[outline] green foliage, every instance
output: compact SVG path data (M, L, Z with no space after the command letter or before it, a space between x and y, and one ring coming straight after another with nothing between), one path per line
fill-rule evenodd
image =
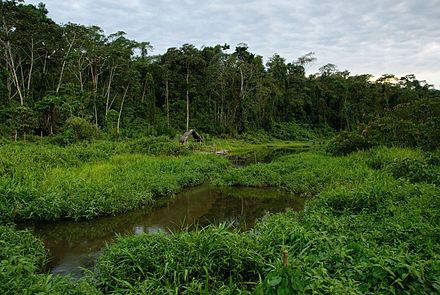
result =
M371 167L375 169L382 169L392 174L394 177L406 179L412 182L425 182L440 185L440 167L438 159L438 152L433 152L429 154L425 154L419 150L404 148L380 148L373 149L369 156L368 162Z
M3 111L4 113L2 116L6 124L3 128L7 130L8 135L16 134L18 139L26 139L26 134L32 134L33 130L37 125L37 121L35 113L33 109L27 106L16 105L11 103L8 107L5 107Z
M318 74L306 75L306 65L315 60L312 52L291 62L278 55L271 57L265 66L261 55L250 52L247 44L238 44L232 52L225 51L230 46L214 45L199 49L190 44L168 49L164 54L149 56L150 43L131 40L121 31L107 35L98 27L68 23L64 25L57 24L50 18L43 4L37 7L16 1L5 1L1 7L4 18L1 32L8 41L9 52L5 47L0 66L0 133L9 136L16 130L20 139L29 134L62 135L54 139L63 145L83 137L90 138L90 128L83 129L85 122L75 122L75 127L65 134L62 127L70 117L88 118L106 132L107 138L117 139L164 135L173 136L186 128L187 115L192 128L215 135L243 136L248 141L261 143L267 140L258 130L270 131L274 139L307 140L329 135L328 130L356 130L360 124L367 126L369 139L392 145L398 143L407 146L424 146L431 150L438 147L438 102L439 92L423 81L418 81L413 74L399 78L386 74L374 82L371 75L350 75L348 71L339 71L335 65L329 64L322 66ZM41 50L37 44L44 44L45 50ZM14 61L20 61L20 67L14 66ZM393 79L398 83L389 83Z
M243 236L239 233L221 226L203 229L199 231L185 232L169 236L161 234L149 234L119 239L114 246L107 248L99 259L97 273L97 279L103 292L123 292L127 289L134 293L176 292L200 292L212 294L225 285L232 283L239 288L245 289L250 288L258 281L260 273L264 267L262 257L256 250L257 246L249 236Z
M318 137L315 133L310 127L306 126L293 122L273 122L270 131L272 136L277 139L284 140L303 140L303 141L316 139Z
M364 128L363 133L369 140L386 145L393 145L411 147L419 147L426 150L434 150L440 148L440 130L438 127L440 123L440 101L436 98L430 99L426 98L399 105L390 110L383 116L371 122Z
M264 165L256 165L233 171L242 171L256 186L264 184L272 176L281 180L281 184L288 179L293 183L301 182L307 171L312 171L307 177L310 183L319 184L316 197L307 204L305 211L281 213L269 216L260 221L253 230L245 233L225 232L224 228L210 228L195 232L184 232L169 236L148 234L130 238L121 238L106 250L98 265L97 281L103 291L142 293L193 292L197 293L252 292L256 294L314 294L318 293L337 294L432 294L440 292L440 245L438 238L440 219L440 189L435 185L424 183L412 183L395 177L386 164L410 156L414 159L425 155L419 151L404 149L388 149L383 148L344 157L333 157L307 153L285 157L282 161ZM284 250L288 251L288 267L281 266L281 258ZM296 174L281 174L279 169L301 170ZM324 167L331 172L325 175L318 167ZM257 171L262 171L261 175L253 175ZM375 170L370 166L376 162ZM280 186L279 181L272 184ZM333 179L329 174L336 174Z
M146 137L140 138L130 142L129 147L130 151L134 153L141 153L155 155L183 155L188 153L189 151L187 146L181 144L176 140L171 140L165 136L154 137Z
M259 164L251 165L242 169L234 169L220 175L217 184L221 185L248 186L262 187L267 186L282 187L288 190L299 194L311 196L327 188L337 186L341 184L354 184L362 181L373 172L367 166L355 157L347 158L337 158L322 154L307 152L282 157L268 164Z
M267 143L271 141L273 138L265 131L261 129L256 131L244 133L239 136L239 139L241 139L248 143L255 144Z
M240 233L223 225L172 234L143 234L138 236L122 237L107 247L98 262L97 271L90 281L73 282L68 279L38 273L45 265L44 248L29 232L19 232L9 226L0 226L2 285L5 291L23 290L29 293L128 293L143 294L188 293L224 294L239 293L270 294L388 294L435 294L440 292L440 243L438 238L440 230L440 187L430 173L439 169L438 151L429 153L407 148L378 148L341 157L309 152L286 156L272 163L252 165L242 169L230 169L223 158L203 155L190 155L175 157L153 157L142 154L126 155L120 151L141 145L107 143L74 145L65 148L19 144L0 146L6 153L0 159L1 187L3 191L1 207L3 217L32 209L32 218L57 216L88 217L119 210L116 206L130 207L131 202L137 203L135 194L148 193L152 199L168 195L183 187L197 184L216 174L221 184L284 187L296 192L314 196L307 204L303 212L290 211L264 217L251 231ZM289 251L288 267L282 266L282 251ZM155 143L154 139L145 139L146 143ZM108 201L113 208L103 207ZM23 158L13 156L23 154Z
M159 198L172 195L182 188L199 184L208 179L214 172L218 173L228 166L226 159L209 155L192 155L177 157L154 157L141 154L126 154L136 145L107 143L75 145L64 148L54 146L8 145L0 147L5 152L0 157L0 210L2 219L11 219L52 220L62 218L90 218L102 215L121 213L145 205L151 205ZM175 154L174 147L162 152ZM155 146L155 152L159 153L160 147Z
M346 155L356 151L365 150L369 149L372 145L365 137L358 133L354 132L342 131L335 136L328 144L327 151L333 155Z
M59 277L48 274L41 273L47 261L45 249L41 241L36 238L28 231L19 231L11 226L0 225L0 291L4 294L99 294L98 290L90 281L84 280L76 282L67 277Z
M99 138L99 130L97 126L91 123L87 120L83 118L77 117L71 117L66 120L65 127L64 136L67 137L70 142L76 142L82 140L91 140Z

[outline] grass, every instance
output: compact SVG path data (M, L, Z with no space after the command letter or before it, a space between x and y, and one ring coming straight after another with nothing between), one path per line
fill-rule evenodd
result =
M304 211L274 214L259 221L253 230L242 233L222 225L168 235L156 234L122 237L105 249L98 262L97 270L90 279L74 283L67 278L53 277L42 272L46 259L41 243L28 232L18 231L10 226L0 226L2 289L5 293L23 289L29 293L64 293L176 294L440 294L440 153L436 151L428 153L419 150L381 147L343 157L333 157L321 152L307 152L285 156L269 164L257 164L235 170L222 158L168 148L165 156L156 155L157 149L141 149L143 144L122 143L123 149L117 145L96 151L90 146L68 147L68 155L58 157L51 154L62 154L64 150L16 146L4 149L9 156L0 156L2 178L0 184L2 216L18 219L86 218L104 214L112 214L166 197L184 187L195 185L209 178L224 186L278 187L309 197ZM282 266L282 251L288 251L289 266ZM138 153L130 155L124 151L135 147Z
M3 220L54 220L63 218L82 219L89 219L97 216L121 213L142 206L151 206L160 198L172 195L182 188L199 184L209 179L211 173L223 171L228 165L226 160L216 156L195 154L175 156L154 156L143 154L128 154L117 145L103 148L99 145L74 146L67 149L50 146L16 146L12 145L9 150L7 146L1 147L7 152L1 156L2 170L0 181L0 211Z
M154 293L202 293L225 288L232 281L234 288L245 289L252 289L258 280L265 263L252 238L233 230L229 230L223 226L219 226L168 236L162 234L134 236L120 239L100 257L97 272L97 280L102 291L122 293L128 292L149 294Z
M207 141L202 145L201 149L209 152L226 150L228 154L234 156L239 155L243 155L248 154L252 152L257 152L268 148L275 149L308 149L316 146L318 144L313 142L307 141L282 141L278 140L267 142L257 144L238 139L217 139L211 139Z
M341 185L354 185L357 183L362 182L372 174L373 170L369 168L367 164L360 161L355 157L340 157L338 158L315 152L307 152L280 158L269 164L259 164L251 165L242 169L238 169L230 170L223 174L216 182L218 185L237 186L274 187L280 187L288 190L294 193L306 196L313 196L323 190Z
M99 261L96 279L102 291L121 293L185 293L223 294L244 293L267 294L432 294L440 292L440 189L434 182L412 177L421 171L413 168L415 163L426 162L429 169L436 170L435 156L408 149L390 149L380 148L367 152L361 152L345 157L331 157L324 154L310 153L291 155L273 163L252 165L244 169L230 170L222 175L220 182L225 185L272 186L283 187L315 197L308 202L306 211L275 214L260 221L252 231L239 234L233 231L224 234L224 228L213 227L197 232L183 232L170 237L145 234L140 236L119 239L114 245L108 247ZM392 163L402 163L402 167L411 172L398 176L389 168ZM281 258L284 250L289 252L289 265L283 268ZM226 276L219 276L214 270L226 268Z
M75 281L67 277L63 277L53 276L43 272L47 259L43 244L28 231L18 231L12 226L0 225L0 292L3 294L98 294L101 292L87 279Z

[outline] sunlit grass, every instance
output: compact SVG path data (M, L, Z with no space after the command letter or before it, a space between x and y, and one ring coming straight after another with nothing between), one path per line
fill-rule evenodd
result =
M144 205L152 206L158 198L171 196L183 188L196 185L208 180L213 173L224 170L228 165L227 160L213 155L200 155L196 154L176 156L154 156L143 154L131 154L113 151L78 163L78 150L60 150L51 146L40 146L42 150L47 149L45 153L40 151L40 155L29 159L35 146L23 146L18 148L13 145L11 155L11 164L4 165L5 169L0 181L0 209L3 219L26 220L53 220L63 218L70 218L79 219L119 213L134 209ZM66 156L66 161L55 161L45 165L47 157L53 153L73 153ZM91 145L82 148L80 155L100 154L93 151L96 147ZM21 157L26 164L20 162ZM5 156L2 161L8 160Z

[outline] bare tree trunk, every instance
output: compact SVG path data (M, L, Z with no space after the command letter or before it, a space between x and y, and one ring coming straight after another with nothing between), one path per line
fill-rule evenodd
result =
M147 89L147 80L146 77L143 85L143 88L141 100L141 103L144 103L144 101Z
M17 90L20 100L20 104L23 105L24 105L24 98L21 90L20 85L17 74L11 48L10 41L7 41L6 44L6 48L8 55L8 61L9 67L11 71L12 77L13 75L13 80Z
M59 92L63 77L63 75L66 63L66 59L67 59L73 45L75 41L75 36L74 34L72 42L69 45L69 47L65 56L63 62L61 69L61 70L58 83L56 90L56 94L60 93Z
M31 61L29 73L28 77L27 86L27 92L29 96L30 91L31 81L33 69L34 61L34 41L32 37L31 39L31 58L30 56Z
M186 129L188 132L189 128L189 68L187 65L186 82L186 116Z
M91 75L93 87L93 105L95 117L95 124L98 125L98 121L97 106L96 102L97 98L98 84L98 76L97 65L92 62L90 65Z
M6 31L6 36L5 40L1 39L0 38L0 42L4 44L3 45L5 48L5 57L7 65L9 68L11 72L16 89L20 99L20 104L24 106L24 100L18 79L18 78L15 66L14 58L12 53L11 44L9 40L9 29L6 25L5 17L3 16L2 20L3 30L5 33Z
M169 128L170 126L170 118L169 101L169 89L168 72L167 74L165 84L165 98L166 104L167 120L167 124Z
M127 87L125 89L122 99L118 116L117 125L117 134L119 137L120 131L120 124L121 118L123 107L128 90L129 86L128 84Z
M241 67L241 66L239 67L240 73L240 98L243 98L244 90L244 76L243 71Z
M226 84L224 80L223 72L222 71L221 78L221 101L219 119L220 125L225 124L224 112L225 106L224 107L225 101L225 88L226 88L225 84Z
M12 100L12 85L10 85L14 83L13 82L8 76L7 78L7 84L8 96L9 100Z
M46 72L46 69L48 54L47 50L46 50L44 59L43 68L43 74L47 73Z
M105 114L105 118L107 118L108 111L110 110L111 106L110 102L110 98L111 86L114 75L115 69L116 71L116 66L112 66L110 69L110 72L108 85L106 93L106 105Z
M21 88L23 91L23 97L26 98L26 94L25 89L26 91L25 82L25 77L23 67L23 61L20 56L19 62L17 66L17 71L18 69L20 70L21 82Z
M82 72L80 68L79 74L80 88L80 89L83 93L84 90L84 85L82 77Z
M76 73L76 69L73 73L78 80L80 84L80 87L81 91L84 91L84 84L82 76L82 72L84 68L82 66L82 56L80 56L78 60L78 66L77 71Z

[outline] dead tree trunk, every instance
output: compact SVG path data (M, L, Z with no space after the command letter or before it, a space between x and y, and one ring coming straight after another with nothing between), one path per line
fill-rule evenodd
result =
M187 66L186 81L186 130L189 130L189 72L189 66Z
M124 93L122 99L118 116L117 125L117 135L119 138L120 130L120 124L122 112L126 96L128 91L129 85L125 88Z

